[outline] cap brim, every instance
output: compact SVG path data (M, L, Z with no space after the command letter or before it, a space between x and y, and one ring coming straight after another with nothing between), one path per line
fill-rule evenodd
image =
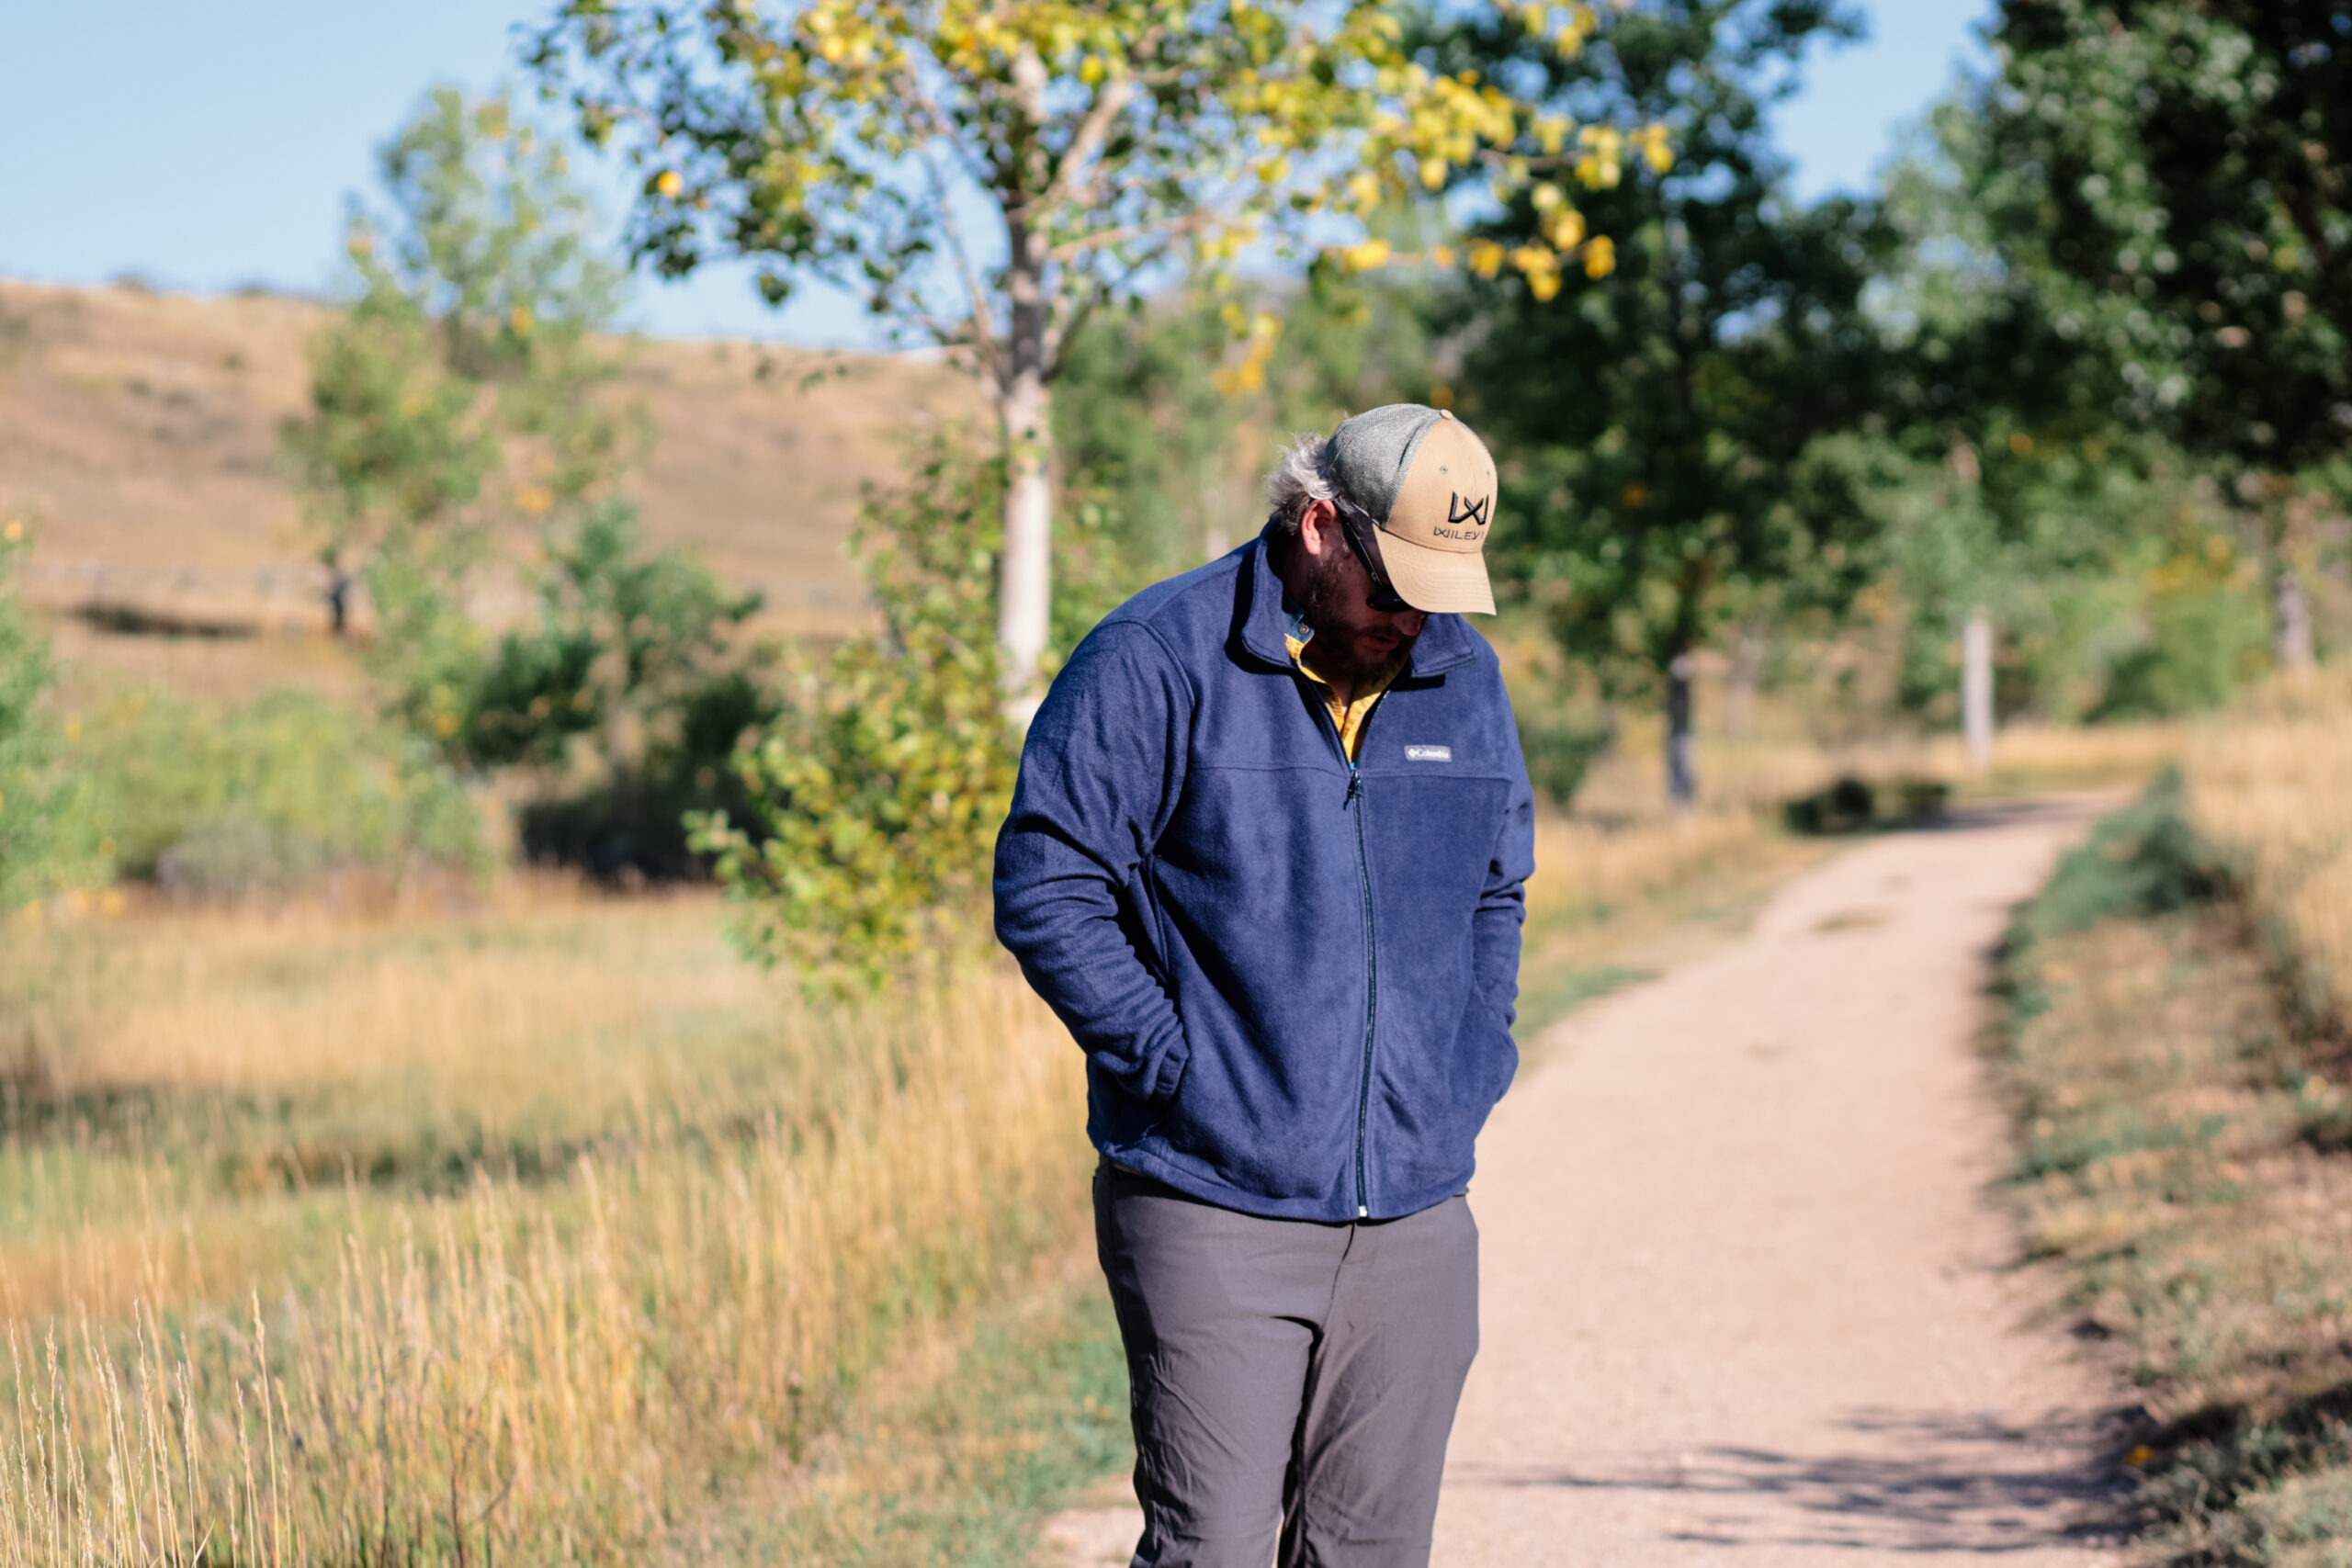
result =
M1496 611L1482 550L1459 551L1441 550L1403 539L1381 528L1378 540L1383 569L1398 595L1416 609L1428 613L1494 615Z

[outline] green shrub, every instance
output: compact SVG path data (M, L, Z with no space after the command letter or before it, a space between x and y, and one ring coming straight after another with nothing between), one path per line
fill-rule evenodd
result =
M53 677L46 640L37 634L9 586L15 561L29 545L24 522L10 518L0 525L0 910L9 909L94 875L96 868L72 829L76 784L60 766L59 738L44 701Z
M1614 742L1614 729L1609 726L1583 723L1569 717L1521 711L1516 719L1523 758L1533 787L1565 810L1569 805L1593 762Z
M87 832L100 843L115 876L159 883L193 898L232 898L296 892L331 872L362 866L398 875L427 865L479 872L484 856L474 805L458 780L422 742L393 727L311 694L284 689L220 711L146 691L116 694L82 716L68 759L84 781Z
M924 453L910 491L890 499L870 496L855 543L884 629L843 643L794 684L791 706L738 753L738 772L751 802L748 828L724 810L693 818L695 848L717 855L716 874L743 908L736 935L758 957L793 962L804 985L820 992L876 988L910 966L986 944L985 900L995 838L1009 805L1017 758L1017 734L1003 714L994 620L1001 468L963 456L942 435Z
M1783 820L1791 831L1811 837L1920 826L1940 818L1950 799L1950 785L1941 780L1910 777L1875 783L1847 774L1823 788L1783 803Z
M2039 896L2021 912L2013 942L2042 941L2085 930L2110 917L2152 918L2214 902L2229 894L2228 872L2217 852L2200 839L2188 818L2185 788L2177 771L2169 769L2131 806L2101 820L2085 842L2063 855Z
M2227 552L2186 552L2152 575L2147 640L2125 649L2109 660L2105 694L2089 716L2095 722L2132 721L2208 712L2224 705L2240 684L2262 672L2267 662L2268 616L2242 569L2233 570Z

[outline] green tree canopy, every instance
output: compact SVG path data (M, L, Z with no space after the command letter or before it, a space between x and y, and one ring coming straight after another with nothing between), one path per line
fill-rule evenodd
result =
M2296 492L2312 482L2352 488L2352 3L2332 0L2009 0L1994 38L2000 68L1970 99L1969 196L2005 288L2030 293L2056 352L2019 353L2057 385L2113 382L2112 413L2180 445L2224 482L2233 499L2261 517L2279 611L2279 652L2289 663L2309 660L2309 626L2297 570L2313 541L2295 536Z
M395 714L451 763L472 772L528 767L547 794L583 773L592 796L550 827L560 852L611 857L582 840L633 838L659 871L686 864L679 812L727 798L717 775L739 732L774 710L758 677L766 653L743 634L758 596L729 593L691 553L650 543L622 484L647 436L641 412L617 395L620 359L609 335L627 274L599 240L597 216L561 145L520 119L504 96L479 98L437 88L379 152L380 202L355 205L345 235L357 282L351 302L313 344L311 412L286 427L330 568L364 574L379 621L366 655ZM526 610L501 624L480 611L485 587L526 592Z
M597 395L615 367L590 342L616 311L625 273L597 251L594 213L560 146L517 119L504 96L476 97L438 87L378 154L381 204L354 203L345 239L356 279L351 303L311 344L311 409L283 432L333 584L337 630L343 628L348 582L388 549L446 570L463 570L502 521L542 519L607 487L628 462L633 426L625 412Z
M1620 130L1533 111L1498 78L1423 58L1407 45L1396 0L1072 4L1066 0L952 0L915 8L887 0L810 0L763 7L741 0L571 0L542 40L535 61L594 141L619 141L645 172L632 229L639 252L673 276L718 253L754 257L772 300L808 276L836 282L909 333L970 353L995 399L1008 463L998 614L1006 674L1016 701L1031 690L1049 632L1051 387L1082 323L1102 306L1188 265L1218 267L1257 240L1313 252L1386 200L1439 188L1465 165L1505 186L1525 179L1528 159L1566 156L1570 184L1612 178L1626 143ZM1594 6L1536 4L1519 13L1541 51L1572 56L1604 19ZM1555 285L1561 249L1541 242L1519 247L1514 265ZM1377 265L1391 248L1373 239L1350 250L1351 265Z
M1579 212L1537 185L1483 231L1494 250L1570 239L1588 222L1615 237L1613 272L1570 280L1558 304L1546 306L1532 280L1498 280L1471 296L1462 406L1505 458L1503 560L1546 615L1566 649L1617 679L1633 671L1664 677L1669 717L1669 786L1678 802L1691 799L1690 656L1728 622L1799 601L1840 604L1868 578L1872 515L1859 501L1854 461L1821 441L1872 412L1881 372L1880 335L1861 309L1862 294L1891 238L1873 210L1840 197L1807 209L1788 197L1766 116L1809 46L1855 34L1853 16L1837 5L1672 0L1626 13L1594 48L1565 60L1510 26L1468 27L1449 35L1446 56L1524 83L1529 96L1579 118L1664 122L1676 150L1671 168L1638 165L1586 197Z

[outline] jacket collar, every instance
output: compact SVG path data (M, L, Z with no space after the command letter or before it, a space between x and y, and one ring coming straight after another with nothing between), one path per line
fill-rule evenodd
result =
M1283 583L1272 566L1268 537L1263 532L1250 547L1238 581L1247 599L1242 611L1241 643L1248 652L1268 662L1288 668L1291 662L1284 638L1285 619L1283 608ZM1459 615L1430 614L1411 654L1406 675L1408 680L1433 676L1471 661L1476 656L1478 637Z

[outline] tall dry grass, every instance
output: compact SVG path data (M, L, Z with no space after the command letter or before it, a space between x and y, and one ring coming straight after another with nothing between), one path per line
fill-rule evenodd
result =
M2284 949L2308 1009L2340 1030L2352 1029L2352 668L2339 667L2320 672L2276 677L2238 711L2199 733L2182 763L2192 818L2199 832L2230 858L2253 911Z
M1614 824L1570 816L1539 819L1536 836L1536 873L1526 888L1530 923L1584 922L1608 919L1612 912L1658 896L1745 859L1771 833L1768 821L1753 810L1691 812L1634 824Z
M2194 738L2177 787L2154 789L2068 854L2012 932L2002 979L2013 1000L2004 1070L2020 1115L2018 1192L2031 1249L2064 1262L2076 1334L2098 1344L2145 1414L2123 1455L2149 1561L2324 1568L2342 1563L2352 1531L2352 1103L2344 979L2352 919L2352 817L2340 779L2352 752L2352 684L2342 674L2270 688Z
M990 1289L1025 1257L1074 1235L1084 1190L1076 1052L1017 980L990 971L859 1013L808 1013L723 962L709 905L660 910L540 912L555 940L507 917L457 932L338 931L175 917L119 928L94 972L115 978L111 1006L62 987L82 1015L50 1043L50 1103L101 1105L90 1090L141 1071L164 1103L196 1085L204 1111L66 1131L21 1114L8 1157L81 1168L96 1201L44 1207L33 1183L0 1260L14 1304L13 1425L0 1424L0 1563L618 1562L654 1540L733 1470L807 1445L899 1328ZM533 1178L480 1158L454 1183L434 1169L310 1187L299 1155L257 1189L208 1139L240 1137L239 1114L301 1136L340 1133L352 1097L418 1076L444 1084L434 1100L512 1113L531 1078L568 1156ZM670 1049L664 1095L659 1034L699 1008L723 1023ZM608 1081L628 1034L652 1034L638 1080ZM109 1266L52 1270L44 1259L81 1249ZM330 1033L311 1043L293 1021L308 1010ZM164 1000L189 1002L175 1035ZM119 982L164 976L159 992Z
M2344 1562L2352 1526L2352 1101L2344 1089L2352 1061L2352 669L2274 680L2188 735L2177 788L2153 790L2067 856L2017 930L2003 976L2015 999L2006 1068L2022 1115L2018 1190L2032 1249L2064 1262L2077 1334L2104 1345L2146 1416L2123 1456L2150 1560L2318 1568Z

